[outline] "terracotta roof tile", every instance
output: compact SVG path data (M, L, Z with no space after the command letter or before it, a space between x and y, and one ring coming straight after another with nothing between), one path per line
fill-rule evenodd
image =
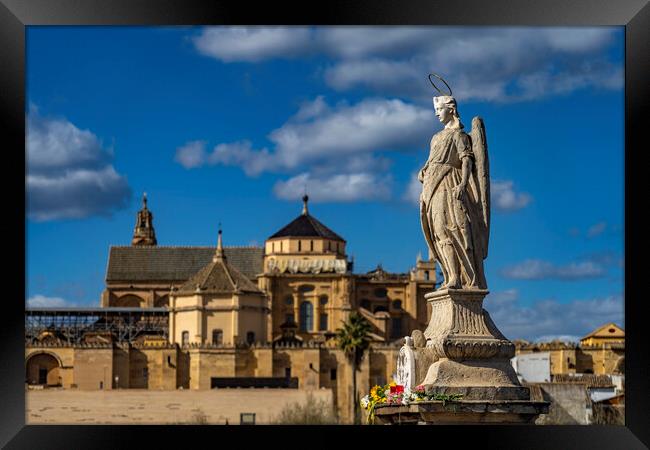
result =
M114 246L110 248L106 276L106 282L132 281L137 282L156 281L185 282L212 261L217 247L195 247L131 246ZM224 252L229 264L251 280L263 270L263 261L264 249L260 247L224 247Z
M239 291L261 293L261 290L243 274L234 267L228 263L227 259L223 260L212 261L201 269L179 288L178 293L191 293L196 292L197 288L201 291L207 291L225 293L233 293Z

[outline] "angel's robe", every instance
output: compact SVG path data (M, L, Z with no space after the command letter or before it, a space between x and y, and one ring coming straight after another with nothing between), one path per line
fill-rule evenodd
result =
M468 135L460 129L445 129L432 136L429 159L420 172L419 179L424 183L420 202L422 229L429 246L440 265L446 280L449 279L450 268L443 252L443 246L449 245L453 247L459 266L457 273L463 288L486 288L483 271L483 259L474 248L474 236L477 231L471 228L481 220L482 211L475 184L475 176L470 176L464 195L461 200L455 198L453 190L462 183L462 159L467 158L474 160L471 141Z

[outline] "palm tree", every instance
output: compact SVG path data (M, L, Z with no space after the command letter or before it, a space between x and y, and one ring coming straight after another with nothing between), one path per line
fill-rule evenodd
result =
M354 414L354 423L358 425L359 421L358 407L359 405L357 390L357 373L365 351L370 347L370 338L369 334L372 328L370 323L357 312L352 312L347 321L343 323L343 328L336 329L338 348L342 349L351 363L353 371L353 392Z

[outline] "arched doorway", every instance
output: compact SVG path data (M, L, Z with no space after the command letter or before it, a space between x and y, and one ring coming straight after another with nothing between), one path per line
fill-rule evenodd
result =
M59 360L51 354L47 353L38 353L29 357L26 364L26 379L28 384L33 385L38 385L57 386L62 384L60 369L61 366Z
M115 300L112 306L117 307L141 307L142 303L143 303L143 299L135 295L127 294Z

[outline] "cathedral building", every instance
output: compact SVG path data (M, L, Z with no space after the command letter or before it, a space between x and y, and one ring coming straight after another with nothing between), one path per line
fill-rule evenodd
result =
M138 213L131 246L110 247L105 289L101 299L101 307L165 307L169 309L170 329L170 342L183 344L183 332L187 337L187 343L206 343L272 342L282 338L284 329L296 324L295 337L302 342L325 342L346 319L352 310L359 311L373 326L372 339L377 342L390 342L400 338L417 328L424 329L428 321L425 293L435 288L435 263L417 258L415 269L403 274L390 274L380 267L366 274L354 274L346 252L346 241L308 212L308 196L303 197L303 206L301 214L266 240L263 247L222 247L220 230L218 247L157 246L152 213L148 209L145 195L142 208Z

